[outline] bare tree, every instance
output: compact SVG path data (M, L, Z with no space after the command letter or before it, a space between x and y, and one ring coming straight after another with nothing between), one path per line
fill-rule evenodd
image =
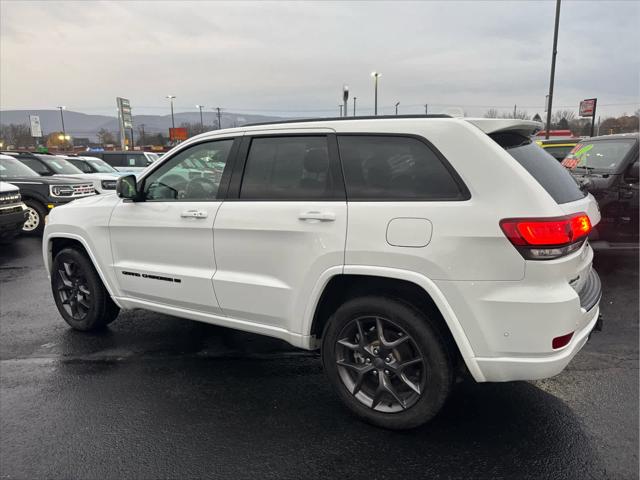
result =
M97 132L97 136L99 140L99 141L102 145L115 144L116 142L115 136L114 136L112 132L109 131L104 128L102 128Z
M484 117L487 118L498 118L499 114L498 110L494 108L491 108L485 112Z
M28 147L33 145L34 141L31 135L30 127L25 124L2 124L0 131L0 137L5 145L12 145L15 147Z

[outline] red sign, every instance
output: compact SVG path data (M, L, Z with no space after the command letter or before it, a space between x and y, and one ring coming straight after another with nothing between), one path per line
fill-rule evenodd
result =
M594 114L597 98L593 98L591 99L586 99L580 102L579 109L579 115L582 117L592 117Z
M180 141L187 140L188 136L186 128L170 128L169 131L170 140L173 141Z

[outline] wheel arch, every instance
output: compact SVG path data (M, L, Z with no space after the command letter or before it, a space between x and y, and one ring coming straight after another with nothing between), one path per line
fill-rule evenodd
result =
M116 300L116 296L98 262L91 248L85 239L78 235L67 233L56 233L47 237L43 244L43 254L47 273L50 278L53 259L58 252L65 248L74 248L78 249L87 255L98 274L107 291L116 305L122 308Z
M308 327L303 334L308 335L310 345L318 344L325 326L332 313L345 301L356 296L378 294L400 299L431 315L443 336L464 363L476 381L484 381L484 378L475 360L472 348L455 314L443 295L432 281L418 273L385 267L345 266L344 273L334 275L327 279L317 298L307 323Z

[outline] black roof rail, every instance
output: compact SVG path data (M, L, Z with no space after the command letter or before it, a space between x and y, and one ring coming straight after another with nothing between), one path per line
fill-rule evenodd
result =
M336 121L365 120L413 119L436 118L453 118L449 115L443 114L429 114L427 115L413 114L411 115L388 115L368 116L334 117L303 118L299 119L276 121L253 123L243 125L239 128L252 126L273 125L297 123L319 122Z

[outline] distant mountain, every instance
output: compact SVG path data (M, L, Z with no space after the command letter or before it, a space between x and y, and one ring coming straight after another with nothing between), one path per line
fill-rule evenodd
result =
M86 137L92 140L97 140L97 132L103 128L117 134L119 128L117 116L110 116L86 114L65 109L64 114L65 131L74 137ZM59 110L2 110L0 114L0 124L29 124L29 115L39 115L44 135L52 132L61 130L61 119ZM168 136L168 130L171 126L171 114L167 115L134 115L134 128L137 136L137 127L144 124L145 133L152 134L160 132ZM282 120L286 118L269 116L246 114L240 114L223 111L221 117L223 128L243 125L249 123L255 123ZM200 124L200 112L182 112L174 114L175 126L179 127L181 123ZM205 125L217 125L216 112L203 112L203 120Z

